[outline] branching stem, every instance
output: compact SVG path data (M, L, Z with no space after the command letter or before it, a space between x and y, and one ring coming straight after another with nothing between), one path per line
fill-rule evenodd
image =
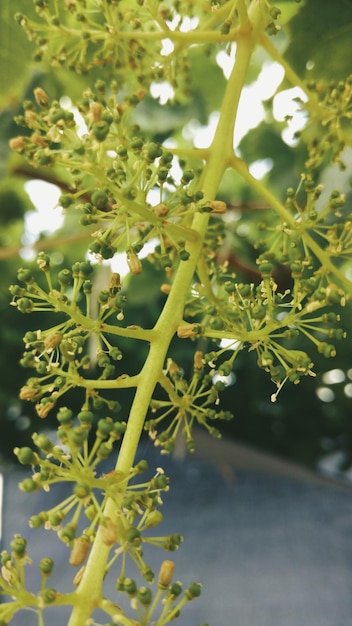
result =
M198 236L193 240L187 241L186 248L190 255L187 261L181 262L165 305L155 326L148 356L140 374L140 382L137 388L115 469L127 474L133 464L151 398L155 387L161 376L168 348L178 326L182 321L185 301L196 270L209 220L208 214L198 213L193 218L192 229ZM250 59L260 33L264 25L265 15L264 2L252 2L248 22L241 29L237 44L235 63L225 91L216 132L209 150L209 156L204 169L200 185L200 189L207 199L215 198L219 184L233 154L233 137L238 106ZM68 626L82 626L87 620L98 605L101 596L104 573L110 550L103 542L100 532L97 533L81 583L77 591L77 598L69 621ZM113 519L116 511L116 503L108 501L104 514Z

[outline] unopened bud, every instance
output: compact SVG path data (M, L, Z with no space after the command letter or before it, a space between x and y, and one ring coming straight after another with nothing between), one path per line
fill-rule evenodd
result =
M161 292L167 295L170 293L171 289L171 285L165 283L163 284L162 284L160 288Z
M82 566L75 576L73 580L73 584L77 587L80 583L83 577L84 572L86 568L86 566Z
M62 334L58 332L55 332L51 333L45 338L44 342L45 350L50 351L54 348L60 343L62 338Z
M194 355L194 369L197 370L203 369L204 365L204 361L203 359L204 357L203 352L200 351L196 351Z
M114 545L117 540L117 529L115 523L110 519L106 519L103 524L99 525L99 529L102 540L105 545L110 546Z
M9 147L13 150L17 150L15 151L22 152L25 148L25 137L22 136L18 136L13 138L9 141Z
M45 91L42 88L38 87L34 90L34 95L36 103L40 106L44 108L46 108L49 102L49 98Z
M141 273L142 269L142 265L140 260L136 253L130 250L127 254L127 262L130 270L132 274L137 275Z
M185 325L179 326L177 329L177 336L180 338L186 338L193 337L196 333L196 329L197 325L195 324L187 324Z
M78 566L82 564L86 557L89 551L90 547L90 542L88 538L89 537L81 536L74 539L73 546L70 556L69 561L70 565L74 566Z
M90 103L89 111L90 115L89 114L92 123L99 122L101 118L102 110L102 105L98 102L94 102L94 101Z
M209 212L217 214L222 214L226 213L227 209L227 206L225 202L217 200L207 202L206 206L202 208L205 212Z
M162 564L159 572L158 581L158 585L161 587L165 588L169 586L171 584L173 576L175 565L173 561L169 560L165 560Z

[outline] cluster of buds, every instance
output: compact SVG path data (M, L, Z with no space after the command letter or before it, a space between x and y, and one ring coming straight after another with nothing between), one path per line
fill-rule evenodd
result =
M126 96L122 104L117 96L115 83L107 85L100 79L95 86L95 90L87 90L79 106L79 110L84 120L87 132L82 135L72 112L63 108L57 100L52 102L42 88L34 89L35 102L25 101L23 114L16 118L17 123L30 130L30 134L16 137L10 141L11 148L21 153L36 167L61 166L67 171L69 191L62 194L58 202L65 211L75 210L79 212L81 225L98 228L92 233L90 250L99 260L112 258L127 243L127 257L132 273L137 274L142 270L138 254L144 245L151 240L159 239L161 264L165 268L173 264L175 259L187 260L188 254L184 243L193 236L189 228L185 228L189 214L199 210L222 214L226 209L225 203L213 200L205 206L202 193L198 188L201 170L189 167L186 162L180 161L182 172L179 182L175 182L171 170L174 160L173 154L157 143L145 140L136 126L130 124L128 117L130 112L144 97L144 91L138 90L133 96ZM159 190L160 201L153 205L149 201L151 191ZM86 187L88 174L90 178L90 189Z
M10 544L11 552L3 550L1 554L1 562L0 585L1 593L12 597L12 601L2 602L0 609L0 623L5 625L9 623L16 612L29 606L42 609L49 605L53 605L61 595L53 588L47 586L48 579L53 571L54 563L52 559L48 557L43 557L39 563L39 569L41 576L41 584L39 593L35 594L26 589L24 566L32 562L27 553L27 540L19 534L15 534Z
M344 81L332 81L328 83L309 81L307 85L308 90L312 93L320 105L313 108L309 106L309 101L306 105L302 104L302 108L307 108L311 117L311 122L303 132L303 137L307 142L309 155L305 167L317 171L325 158L330 158L331 162L337 163L343 169L347 168L341 157L343 151L350 142L347 128L350 123L351 117L352 89L352 74Z
M193 582L184 590L181 581L173 581L175 565L173 561L166 560L162 562L158 575L157 582L157 590L156 594L161 601L161 608L155 603L155 597L151 588L145 585L138 587L137 583L134 579L123 577L117 580L117 590L126 593L131 600L131 605L136 611L140 620L142 619L144 624L151 623L166 624L180 616L181 610L185 604L201 595L201 584Z
M195 423L205 427L212 436L217 438L221 436L220 431L210 423L216 420L231 420L232 414L228 411L217 411L213 407L219 403L219 393L224 389L225 385L220 379L213 383L213 373L209 373L206 367L207 359L200 351L195 351L193 375L190 381L186 380L181 369L172 359L168 359L167 366L163 378L159 381L163 388L169 396L168 400L152 399L151 404L151 412L157 415L146 422L145 427L156 446L161 447L163 453L169 453L173 451L178 433L182 434L185 439L187 448L190 452L194 452L195 446L192 431Z
M30 269L22 268L18 271L18 278L21 284L11 285L10 290L13 297L12 303L22 314L37 311L63 313L67 320L45 330L28 331L24 337L25 351L20 362L23 367L35 369L35 376L30 378L20 391L20 398L35 402L37 412L40 417L46 417L62 396L74 386L85 387L85 375L95 365L102 369L97 381L116 380L116 367L122 356L121 350L108 340L107 336L114 333L115 324L108 324L107 320L113 318L118 321L122 321L126 298L121 292L120 275L112 272L107 288L100 291L98 298L99 311L96 320L91 315L91 296L93 284L90 278L94 267L87 261L74 263L71 269L63 269L58 272L55 285L50 268L50 257L40 252L37 260L40 270L44 273L47 284L46 289L41 286ZM86 391L95 409L105 402L111 410L118 410L118 403L102 399L97 391L87 386ZM92 336L96 337L99 347L95 360L92 361L87 344Z
M227 376L239 351L247 347L250 351L255 350L258 356L257 362L259 366L269 373L272 380L279 386L287 380L297 384L303 376L314 376L313 367L313 359L306 352L295 350L298 336L308 339L318 352L327 358L335 357L336 353L335 341L346 338L346 333L340 324L340 316L331 309L344 306L349 299L348 293L329 278L328 272L325 270L307 278L307 264L296 258L289 265L293 287L281 293L273 276L276 265L275 256L269 253L258 256L258 272L263 279L257 284L238 282L235 276L228 274L213 274L212 286L218 297L210 305L204 297L202 286L193 289L193 298L187 305L186 312L187 316L196 316L200 323L189 323L181 325L178 329L178 337L183 338L189 337L196 339L200 335L219 342L223 339L233 339L233 347L230 353L231 357L219 366L219 375ZM216 363L228 348L219 347L204 356L204 361L213 369Z
M70 549L69 563L74 566L82 565L90 550L91 544L98 531L105 545L114 547L115 554L109 565L109 569L121 554L125 555L120 565L123 572L126 554L137 565L147 581L152 582L154 574L143 558L143 545L149 543L170 551L176 550L183 539L178 534L158 537L148 535L148 531L160 524L163 518L159 508L162 503L162 493L168 490L169 481L160 467L150 480L138 483L130 481L148 469L147 461L141 460L131 469L128 476L115 471L98 475L97 471L99 464L111 455L115 444L124 434L126 423L114 421L109 417L96 421L92 412L84 410L75 417L70 409L61 408L56 416L59 423L58 436L63 445L57 445L43 433L33 435L34 449L28 447L16 448L14 452L19 462L32 467L32 477L23 479L19 487L27 493L41 489L46 491L59 480L71 485L71 494L51 507L32 516L29 525L34 528L54 529L60 538ZM107 518L104 512L106 501L116 500L116 515ZM82 531L82 521L88 519L88 526Z

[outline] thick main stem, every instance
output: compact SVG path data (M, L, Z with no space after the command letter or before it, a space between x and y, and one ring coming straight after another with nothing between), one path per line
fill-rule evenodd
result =
M117 461L116 468L119 472L128 473L133 464L151 398L161 373L170 343L178 326L182 320L185 301L197 266L208 224L209 215L199 213L193 218L192 228L196 235L195 241L188 241L187 249L190 254L189 260L180 263L170 294L154 329L154 336L151 341L150 350L139 378L139 382L131 409L126 430ZM244 26L238 39L234 66L225 91L216 132L209 150L209 158L205 166L200 187L207 201L215 198L219 184L233 154L233 135L238 105L252 52L263 24L263 0L254 0L251 5L250 19ZM110 548L103 543L102 538L98 532L82 579L77 591L77 600L67 626L83 626L96 608L101 597L103 579ZM104 514L113 518L116 506L114 502L108 501Z

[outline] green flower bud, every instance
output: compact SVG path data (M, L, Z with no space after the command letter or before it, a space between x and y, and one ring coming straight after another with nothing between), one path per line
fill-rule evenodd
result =
M102 460L104 460L108 458L112 452L113 451L113 447L111 443L102 443L99 448L97 452L97 457Z
M29 269L19 269L17 273L17 279L21 281L28 284L34 282L34 279Z
M95 191L94 191L91 197L92 204L98 208L99 209L104 209L107 205L109 201L109 200L108 196L105 191L101 190L97 190Z
M142 473L146 471L148 468L148 462L145 460L143 459L139 461L135 467L135 471L136 470L139 472L137 473Z
M161 489L165 489L167 486L169 482L169 481L168 477L163 474L160 475L155 477L152 481L152 488Z
M72 271L68 269L64 269L59 272L58 277L58 281L61 287L62 286L68 286L72 284Z
M231 373L232 369L232 365L230 362L226 361L219 366L219 374L222 376L227 376Z
M26 554L26 548L27 542L21 535L17 534L16 533L13 540L10 544L11 549L12 551L17 557L21 558L25 556Z
M171 595L175 597L178 597L182 592L182 587L181 583L177 582L176 582L171 585L169 590Z
M185 592L185 594L189 600L193 600L195 598L199 597L201 594L201 584L197 583L191 583L188 588Z
M39 268L40 269L45 272L49 270L50 268L50 257L41 251L38 255L37 260L37 264Z
M123 589L130 597L134 597L135 596L137 591L137 587L136 583L133 579L127 578L125 578L123 584Z
M152 599L152 590L146 587L140 587L137 594L137 597L141 604L145 605L149 605L151 603Z
M97 436L103 437L107 437L110 433L114 427L114 423L112 419L110 418L103 418L98 421L97 428Z
M158 510L152 510L148 515L145 522L145 528L153 528L157 526L163 519L163 514Z
M87 428L79 427L77 427L73 429L73 430L70 434L70 443L71 443L77 446L81 446L88 438L88 434L89 432Z
M39 564L39 568L41 573L44 575L49 575L53 572L54 563L52 559L48 557L43 557L45 558L42 558Z
M322 354L326 358L328 358L336 356L336 349L334 345L326 343L327 342L320 342L318 346L318 352Z
M27 297L22 297L17 300L17 306L18 310L22 313L29 313L33 310L34 306L33 301Z
M76 483L73 489L73 492L75 496L79 499L84 499L91 495L91 489L88 484L82 483Z
M140 153L141 149L143 148L144 142L141 138L136 137L131 140L131 144L130 145L132 150L136 153Z
M74 524L67 524L67 526L66 526L59 531L58 534L59 537L64 543L69 544L74 540L76 532L76 525Z
M141 533L137 528L133 527L127 531L126 536L127 541L135 546L136 546L140 545L141 541Z
M155 575L151 568L147 566L142 571L142 575L145 580L150 583L153 583Z
M99 141L104 141L106 138L108 134L110 129L110 126L106 121L102 120L100 121L95 123L92 127L92 131L95 138Z
M71 425L73 420L73 412L69 409L66 407L61 407L58 412L56 417L60 424L64 426L67 425Z
M12 561L12 557L11 556L8 552L4 550L4 551L1 552L1 563L2 565L6 565L6 564L11 562Z
M148 144L146 152L146 157L149 162L153 162L154 160L162 155L163 151L160 145L157 144L153 142L152 142Z
M14 453L17 457L20 463L24 465L33 465L38 462L38 458L37 456L31 448L27 447L23 447L21 448L16 448L14 449Z
M86 261L79 263L79 277L84 278L88 278L89 275L93 272L93 268L90 262L89 261Z
M46 435L34 433L32 436L33 441L36 446L40 449L47 453L48 453L52 450L54 446L53 444Z
M77 416L80 423L83 427L90 427L93 422L94 418L94 416L93 412L86 410L81 410L83 411L79 412Z
M273 271L273 267L272 263L266 262L261 262L258 268L260 272L264 278L269 277L271 277Z
M53 603L56 599L57 595L57 591L53 588L48 588L41 591L40 594L45 604L49 604Z
M54 528L58 527L61 523L65 517L65 513L62 511L58 511L58 512L50 514L49 513L48 520L48 521L51 527Z
M184 249L179 252L179 256L182 261L187 261L189 259L190 255L190 253Z
M33 515L29 520L29 526L32 528L40 528L44 523L44 521L40 515Z
M39 485L32 479L34 478L26 478L19 484L19 488L26 493L30 493L39 489Z
M108 365L110 365L110 361L109 356L103 353L100 353L100 355L98 355L97 364L100 367L104 367Z
M174 534L165 538L164 549L169 551L173 551L177 550L177 549L182 541L183 541L183 537L179 534Z

